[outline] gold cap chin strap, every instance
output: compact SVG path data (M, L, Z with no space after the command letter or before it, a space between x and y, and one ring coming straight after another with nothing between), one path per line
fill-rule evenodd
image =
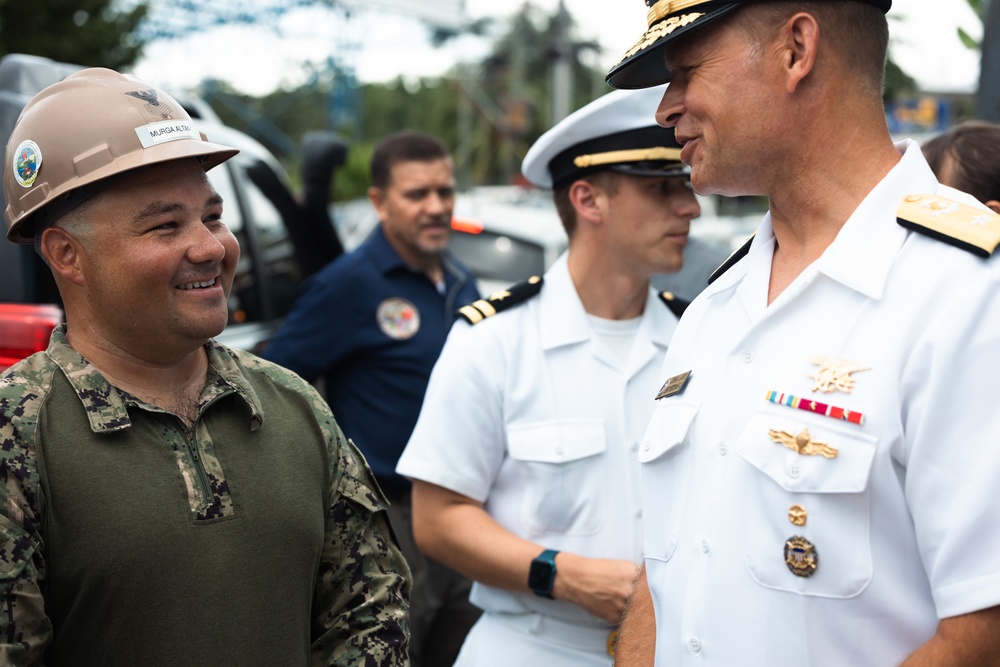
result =
M630 162L653 161L659 160L668 161L679 161L681 150L676 148L656 147L649 148L613 151L579 156L574 159L574 166L583 169L589 167Z

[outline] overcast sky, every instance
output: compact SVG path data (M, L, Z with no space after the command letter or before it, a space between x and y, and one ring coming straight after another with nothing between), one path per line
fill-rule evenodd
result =
M414 77L441 75L456 61L474 59L488 52L488 40L465 36L438 48L430 46L426 26L401 14L367 9L355 12L345 21L342 13L317 8L292 11L273 26L245 26L221 28L182 39L160 40L149 45L135 72L154 83L176 89L192 87L209 77L230 81L237 89L250 94L265 94L283 83L298 85L309 76L302 61L318 63L331 56L353 65L360 82L386 81L400 75ZM889 14L893 57L926 91L974 91L978 84L979 56L962 46L955 31L959 25L978 38L983 27L964 0L896 0ZM645 4L639 0L564 0L578 25L578 38L597 41L604 47L595 64L605 71L636 41L645 25ZM465 0L466 14L470 19L513 14L522 4L521 0ZM554 9L559 0L533 0L536 5Z

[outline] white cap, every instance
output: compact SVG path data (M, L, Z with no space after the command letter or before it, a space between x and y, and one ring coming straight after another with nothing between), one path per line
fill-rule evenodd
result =
M636 90L616 90L605 95L569 115L540 137L529 150L522 164L522 175L535 186L546 188L559 187L587 174L607 170L646 176L682 176L690 173L679 160L680 147L675 138L673 129L656 125L655 114L667 85L660 86Z

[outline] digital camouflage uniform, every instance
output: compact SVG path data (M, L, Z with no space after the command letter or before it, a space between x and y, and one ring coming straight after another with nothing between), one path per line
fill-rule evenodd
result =
M321 665L403 665L407 664L409 571L387 527L384 498L359 451L343 436L324 401L300 378L255 356L208 342L209 370L193 430L176 417L113 387L67 343L63 326L54 332L48 349L13 366L0 380L0 663L7 665Z

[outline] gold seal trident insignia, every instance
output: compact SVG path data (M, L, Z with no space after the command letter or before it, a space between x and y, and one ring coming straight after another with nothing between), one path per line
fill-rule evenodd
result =
M810 363L820 366L817 372L807 376L817 381L812 391L820 391L824 393L839 391L850 394L856 381L851 377L853 373L872 369L870 367L850 361L838 359L831 356L824 356L809 358Z
M785 431L781 431L770 429L769 434L771 440L788 448L796 452L801 455L807 455L814 456L819 455L829 459L837 458L838 453L838 449L817 441L812 441L808 429L804 429L801 433L795 436Z

